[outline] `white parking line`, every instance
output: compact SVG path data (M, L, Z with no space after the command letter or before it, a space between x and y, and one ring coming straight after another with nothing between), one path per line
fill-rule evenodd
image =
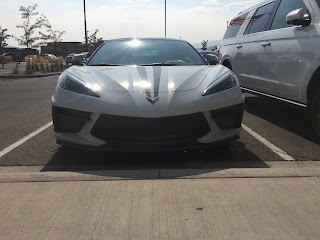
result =
M293 158L284 151L279 148L258 134L248 127L246 125L242 124L242 128L251 135L267 147L276 154L280 156L283 159L289 161L294 161L295 159ZM27 141L53 125L52 121L45 125L30 134L4 149L0 152L0 158L1 158L5 155L21 145Z
M48 123L35 131L23 138L19 140L13 144L4 149L0 152L0 158L1 158L5 155L21 145L33 137L37 135L48 128L53 125L53 123L52 121Z
M284 151L273 144L248 127L246 125L242 124L242 128L251 135L267 147L272 151L283 159L289 161L294 161L295 159L293 158Z

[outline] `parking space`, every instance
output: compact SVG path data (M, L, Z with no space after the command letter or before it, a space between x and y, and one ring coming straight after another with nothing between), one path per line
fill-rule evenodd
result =
M95 170L101 167L104 169L151 169L155 168L168 169L173 169L180 168L185 169L192 168L196 169L209 168L213 168L227 164L232 164L232 167L266 167L262 160L280 160L282 159L261 145L253 138L245 132L242 133L240 141L233 143L231 149L213 149L209 151L194 151L135 153L89 152L76 149L67 149L55 144L54 138L52 132L52 128L50 128L30 140L3 157L1 160L1 166L9 166L24 165L29 166L38 165L62 167L62 169L68 169L75 166L85 166Z
M57 77L56 77L21 79L0 79L0 136L1 136L0 143L0 151L20 139L29 134L38 128L46 124L51 119L50 100L57 82Z
M313 131L311 123L306 110L274 100L268 98L253 96L255 95L246 94L246 111L243 122L248 125L252 129L286 152L291 156L297 160L320 160L320 154L319 141Z
M166 169L201 169L224 168L265 168L272 167L272 162L285 161L279 154L243 129L240 139L232 144L230 149L212 149L208 151L153 152L149 153L132 153L92 152L63 148L56 144L52 133L53 129L51 126L9 152L0 158L0 166L42 166L41 171L62 170L81 170L85 169L98 170ZM246 110L243 123L260 136L284 151L298 161L313 161L320 160L319 142L313 134L304 111L265 98L247 95ZM0 151L44 125L51 121L50 99L57 81L57 77L46 77L48 78L36 79L0 80L0 123Z

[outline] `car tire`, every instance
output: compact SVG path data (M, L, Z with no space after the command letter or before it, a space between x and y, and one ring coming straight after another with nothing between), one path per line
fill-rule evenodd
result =
M317 92L314 96L311 103L311 117L313 128L318 137L320 138L320 92Z

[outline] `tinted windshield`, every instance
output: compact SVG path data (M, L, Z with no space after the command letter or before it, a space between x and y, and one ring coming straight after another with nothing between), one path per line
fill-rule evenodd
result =
M195 49L192 48L187 42L167 40L146 40L130 39L128 40L119 40L107 42L97 51L88 64L89 65L153 65L157 64L170 65L207 65L205 61L200 56Z

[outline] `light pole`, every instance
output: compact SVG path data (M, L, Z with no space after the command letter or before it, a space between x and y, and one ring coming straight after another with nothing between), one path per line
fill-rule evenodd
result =
M85 49L87 53L88 50L88 38L87 29L86 14L86 0L83 0L84 10L84 19L85 35Z
M165 39L167 35L166 33L167 29L166 31L166 0L165 1Z

